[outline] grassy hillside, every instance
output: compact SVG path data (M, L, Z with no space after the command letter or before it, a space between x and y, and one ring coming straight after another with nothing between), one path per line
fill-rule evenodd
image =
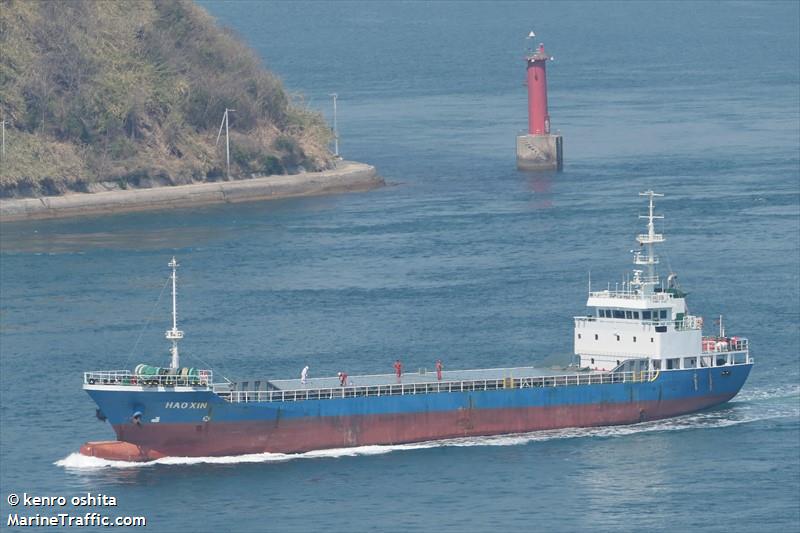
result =
M225 179L224 133L217 148L214 143L225 108L231 108L231 174L235 178L327 168L331 162L327 146L331 131L319 114L292 103L280 81L263 67L256 55L229 32L217 26L213 18L188 0L64 1L0 0L0 117L6 121L6 154L0 165L0 196L33 196L97 190Z

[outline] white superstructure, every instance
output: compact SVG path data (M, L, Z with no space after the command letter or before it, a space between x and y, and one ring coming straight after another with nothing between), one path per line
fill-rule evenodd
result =
M649 197L649 214L640 217L648 220L647 233L637 235L641 250L634 252L633 263L643 269L634 269L630 278L619 286L601 291L590 291L587 303L588 315L575 317L574 349L582 367L594 370L611 370L629 361L626 369L635 371L650 370L667 370L717 366L749 361L747 340L742 338L727 338L722 331L719 337L702 337L703 318L689 313L684 294L678 286L675 274L669 274L664 285L657 274L655 266L660 262L654 251L654 245L665 242L664 235L655 232L654 220L664 217L654 214L654 197L664 196L648 190L640 195Z

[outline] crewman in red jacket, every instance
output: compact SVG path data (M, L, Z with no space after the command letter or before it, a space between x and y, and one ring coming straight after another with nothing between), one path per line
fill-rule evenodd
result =
M437 380L441 381L442 379L442 370L443 366L441 361L440 359L436 361L435 366L436 371L437 375Z
M394 364L394 367L398 380L401 378L402 374L402 365L401 360L397 359Z

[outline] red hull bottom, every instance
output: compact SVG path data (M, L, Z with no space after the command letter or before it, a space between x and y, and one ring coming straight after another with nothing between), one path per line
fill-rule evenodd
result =
M81 447L81 454L111 460L134 461L148 461L167 456L227 456L258 453L299 453L313 450L371 445L392 445L464 437L509 434L573 427L590 427L628 424L665 418L693 412L728 401L735 393L677 400L613 404L581 405L511 409L484 409L342 417L326 417L273 421L216 422L201 424L147 424L140 426L130 424L114 426L119 441L90 442Z
M154 450L145 448L129 442L121 441L90 441L81 446L80 453L83 455L116 461L140 462L158 459L165 456Z

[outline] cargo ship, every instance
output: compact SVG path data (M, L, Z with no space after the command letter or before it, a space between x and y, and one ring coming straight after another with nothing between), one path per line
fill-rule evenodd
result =
M654 198L662 195L649 191L640 194L648 197L647 231L635 237L640 246L633 254L634 269L623 284L588 293L586 314L574 317L574 362L560 370L526 367L408 373L389 374L290 379L217 380L212 370L181 367L178 345L184 335L177 325L176 288L178 262L171 260L172 326L164 335L171 344L169 366L138 365L133 370L85 371L82 386L97 405L97 417L111 423L117 440L84 443L80 453L111 460L148 461L168 456L227 456L269 452L296 453L321 449L408 443L465 437L520 433L561 428L632 424L690 413L724 403L738 394L753 366L747 338L726 335L720 318L719 333L703 337L703 319L688 312L686 297L672 272L663 278L655 272L659 260L653 248L666 240L655 228Z

